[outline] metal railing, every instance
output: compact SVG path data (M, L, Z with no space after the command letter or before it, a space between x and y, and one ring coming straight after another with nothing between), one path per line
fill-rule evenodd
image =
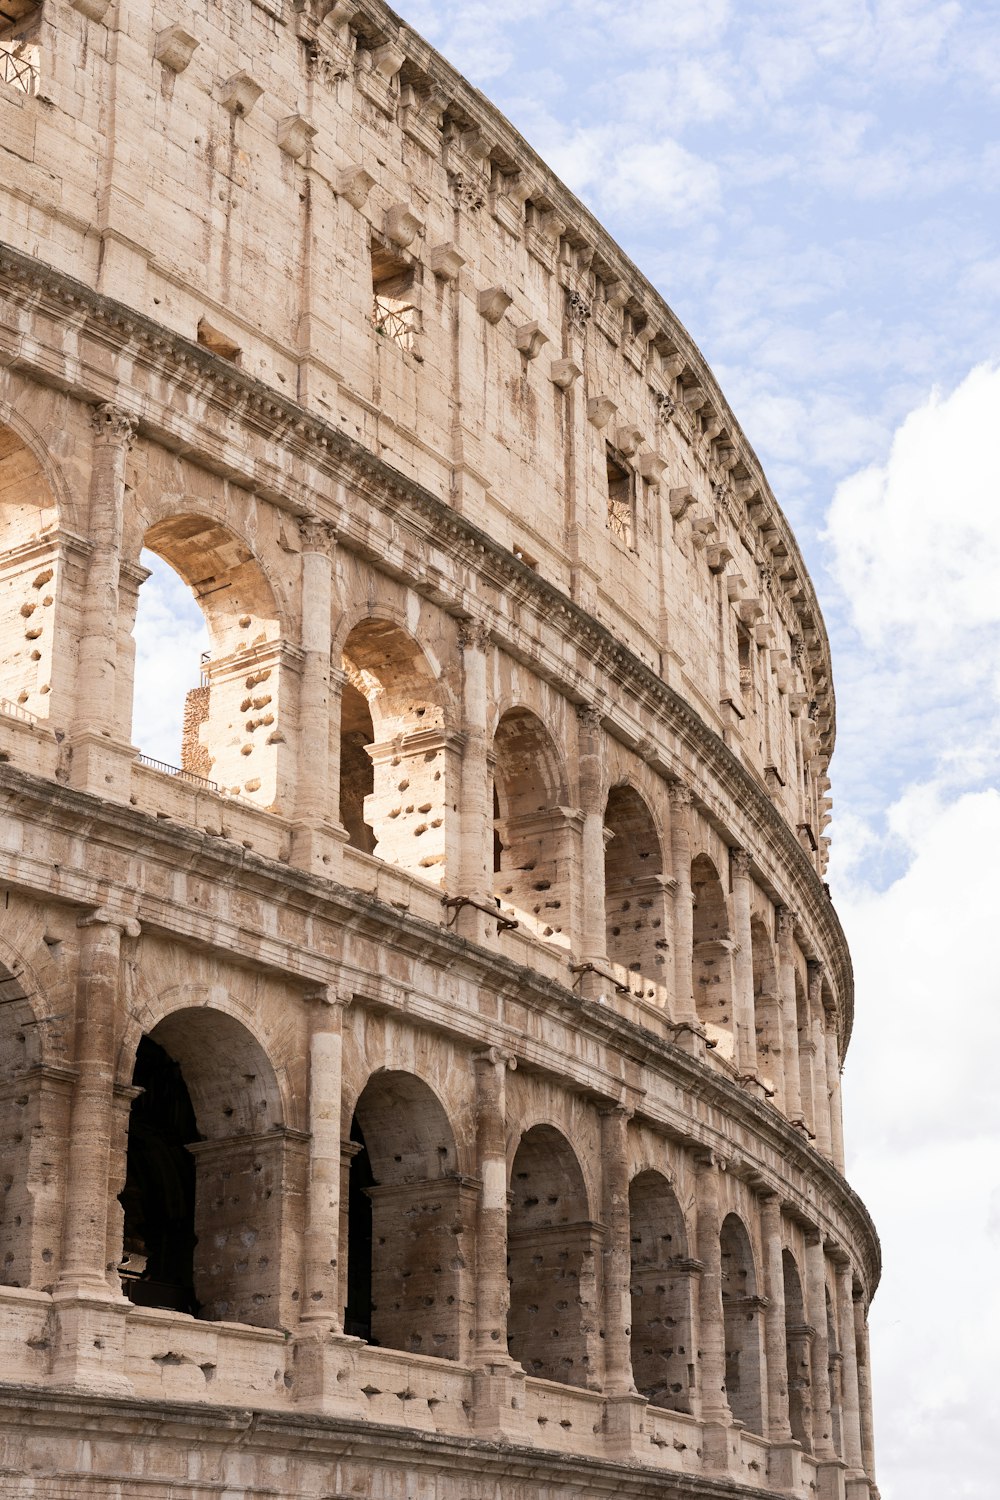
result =
M407 307L395 307L376 293L373 298L372 322L377 333L390 339L406 351L413 352L415 333L415 309Z
M139 764L159 772L214 792L219 792L218 783L208 778L204 777L185 769L171 765L141 753L138 759Z
M27 55L18 53L0 44L0 81L14 89L29 96L33 96L38 92L39 72L37 64Z
M36 715L11 700L4 698L0 698L0 713L6 716L33 726L37 725L39 721Z

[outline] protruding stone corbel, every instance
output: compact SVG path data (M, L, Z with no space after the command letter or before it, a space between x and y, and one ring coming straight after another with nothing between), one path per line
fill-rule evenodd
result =
M327 23L334 28L338 28L348 24L357 15L358 7L356 0L315 0L319 19L321 23Z
M675 379L685 367L686 359L684 355L676 351L663 357L662 362L663 371L670 379Z
M712 414L703 424L702 433L703 439L712 442L719 434L722 430L723 424L716 414Z
M279 148L286 154L296 160L300 160L306 155L318 129L306 118L298 113L283 118L278 124L277 137Z
M532 360L540 353L545 344L549 342L548 336L541 330L537 321L533 320L520 326L516 329L515 336L516 347L527 359Z
M745 580L741 574L734 572L727 575L726 581L727 595L730 603L735 604L743 597L747 586Z
M477 301L480 314L489 324L497 325L512 303L513 299L502 287L494 286L480 290Z
M684 389L682 397L684 403L690 410L695 410L704 405L707 399L706 393L700 385L696 384Z
M96 21L102 21L110 5L110 0L69 0L72 7L89 19Z
M604 428L617 411L617 405L609 396L599 395L588 398L587 412L588 420L599 430Z
M645 440L641 429L631 423L618 426L615 430L615 446L621 454L627 457L634 455Z
M428 255L428 263L433 274L441 280L448 281L456 280L462 267L466 264L466 259L453 242L446 242L431 248Z
M550 378L555 385L563 390L569 390L582 374L581 368L571 358L564 358L553 361L550 370Z
M625 281L617 280L607 284L605 300L608 306L618 309L622 309L628 301L631 295L631 289Z
M487 161L493 148L493 143L480 127L474 127L462 132L459 138L460 147L462 154L471 159L483 162Z
M667 460L657 452L650 450L641 454L638 460L638 469L641 476L652 485L658 485L667 467Z
M706 514L698 514L691 519L692 539L696 547L705 547L717 529L716 521L713 516Z
M775 634L773 626L769 622L761 621L756 624L754 631L754 638L757 645L761 647L768 647L775 638Z
M537 186L530 176L525 171L504 176L503 191L505 196L512 202L522 207L535 191Z
M747 625L752 625L764 616L765 611L762 602L758 597L751 596L741 599L737 606L737 613L742 622Z
M721 573L728 562L732 560L733 555L729 547L723 544L711 544L706 549L706 557L709 569L714 574Z
M336 193L358 210L363 207L375 182L374 177L365 169L358 165L351 165L341 169L337 174L335 185Z
M671 515L675 520L680 520L694 502L694 496L689 486L671 487L668 503Z
M556 244L567 229L567 222L553 210L543 213L540 219L539 228L544 237Z
M720 468L729 473L738 461L739 454L735 444L728 442L722 442L716 446L716 460Z
M170 71L180 73L188 66L199 44L199 40L179 25L172 25L157 32L154 43L154 58Z
M394 244L403 249L407 248L424 229L423 221L412 211L409 205L402 203L394 203L386 210L384 222L386 236Z
M375 71L388 82L392 80L399 72L405 60L406 54L403 48L395 41L390 40L373 49L371 53L372 66Z
M263 94L263 89L247 72L238 72L219 85L219 102L232 114L245 117L249 115Z

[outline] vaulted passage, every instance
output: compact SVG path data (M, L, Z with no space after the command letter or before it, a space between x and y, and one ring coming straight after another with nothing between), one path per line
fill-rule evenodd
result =
M730 1213L724 1221L721 1234L722 1282L725 1340L725 1382L727 1397L733 1416L751 1431L762 1435L762 1333L760 1313L761 1305L758 1293L751 1245L745 1227L739 1218Z
M569 945L570 894L566 820L563 809L566 797L560 763L553 741L540 720L526 709L513 709L502 716L494 739L495 855L494 891L503 911L535 935L563 946Z
M632 1257L631 1282L631 1360L636 1387L653 1405L666 1410L690 1412L695 1375L695 1353L691 1346L691 1264L688 1260L687 1240L679 1205L666 1179L654 1171L643 1172L631 1182L629 1196Z
M693 972L696 1009L710 1040L714 1042L721 1056L732 1058L734 1054L734 1028L732 1014L732 945L725 896L715 866L706 855L698 855L692 863L691 880L693 899Z
M664 927L664 892L661 848L651 814L641 797L631 787L616 787L609 795L605 817L605 890L608 956L621 982L639 996L655 1002L663 989L667 955Z
M344 646L342 666L346 675L342 705L340 815L352 846L435 881L444 880L447 849L446 795L449 757L440 690L428 661L415 639L390 620L369 619L353 628Z
M404 1072L386 1071L373 1075L358 1100L350 1132L353 1149L348 1190L348 1254L346 1331L378 1345L449 1359L461 1358L460 1329L471 1327L472 1285L472 1237L476 1199L475 1186L458 1175L455 1139L441 1104L426 1083Z
M553 1127L538 1125L524 1133L513 1161L508 1241L508 1269L511 1301L508 1322L508 1348L528 1374L576 1386L595 1386L596 1378L594 1347L597 1298L596 1269L602 1243L598 1227L589 1220L585 1184L576 1156L566 1139Z
M132 1084L141 1091L131 1105L125 1183L119 1196L124 1216L122 1288L133 1302L192 1313L204 1318L279 1327L282 1261L290 1265L290 1245L301 1231L303 1145L289 1137L282 1125L280 1101L272 1068L258 1042L233 1018L205 1008L178 1011L162 1020L138 1046Z

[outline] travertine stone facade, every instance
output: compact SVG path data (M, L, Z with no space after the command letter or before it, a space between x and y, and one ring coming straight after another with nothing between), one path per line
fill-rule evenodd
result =
M0 1136L0 1494L39 1497L369 1496L473 1500L746 1494L849 1500L875 1495L865 1312L879 1277L879 1242L844 1173L839 1074L853 1022L850 958L823 883L834 706L824 625L795 541L709 369L656 292L490 105L377 0L4 0L0 7ZM191 665L178 767L151 760L133 738L134 628L152 552L181 575L202 608L211 649Z

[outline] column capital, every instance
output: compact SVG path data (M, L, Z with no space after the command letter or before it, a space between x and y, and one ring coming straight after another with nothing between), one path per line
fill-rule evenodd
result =
M491 1046L487 1049L473 1054L473 1061L478 1065L494 1067L501 1067L512 1072L517 1070L518 1062L516 1055L497 1046Z
M777 933L779 940L783 938L792 938L797 920L797 915L790 907L783 905L778 905L775 912Z
M668 783L667 792L671 805L680 808L689 808L693 801L693 794L691 788L679 780Z
M101 905L79 916L76 924L78 928L97 926L115 927L123 936L135 939L141 935L141 925L137 918L114 912Z
M626 1126L634 1117L636 1109L623 1102L605 1104L597 1110L601 1119L620 1119Z
M750 852L740 847L735 847L730 849L731 866L733 875L742 879L746 879L750 876L752 861L752 856Z
M299 532L303 553L316 553L331 558L337 544L338 534L333 526L313 515L299 519Z
M97 441L116 446L130 447L137 431L137 420L132 414L110 402L96 405L91 416L91 424Z
M487 622L474 619L460 621L458 631L458 644L461 651L472 650L484 651L489 647L491 640L490 626Z
M335 1010L344 1010L353 1003L354 998L353 993L339 993L333 986L325 984L319 984L303 992L303 1000L309 1002Z
M580 728L586 731L595 734L601 731L603 717L601 709L595 704L585 703L576 705L575 712Z

